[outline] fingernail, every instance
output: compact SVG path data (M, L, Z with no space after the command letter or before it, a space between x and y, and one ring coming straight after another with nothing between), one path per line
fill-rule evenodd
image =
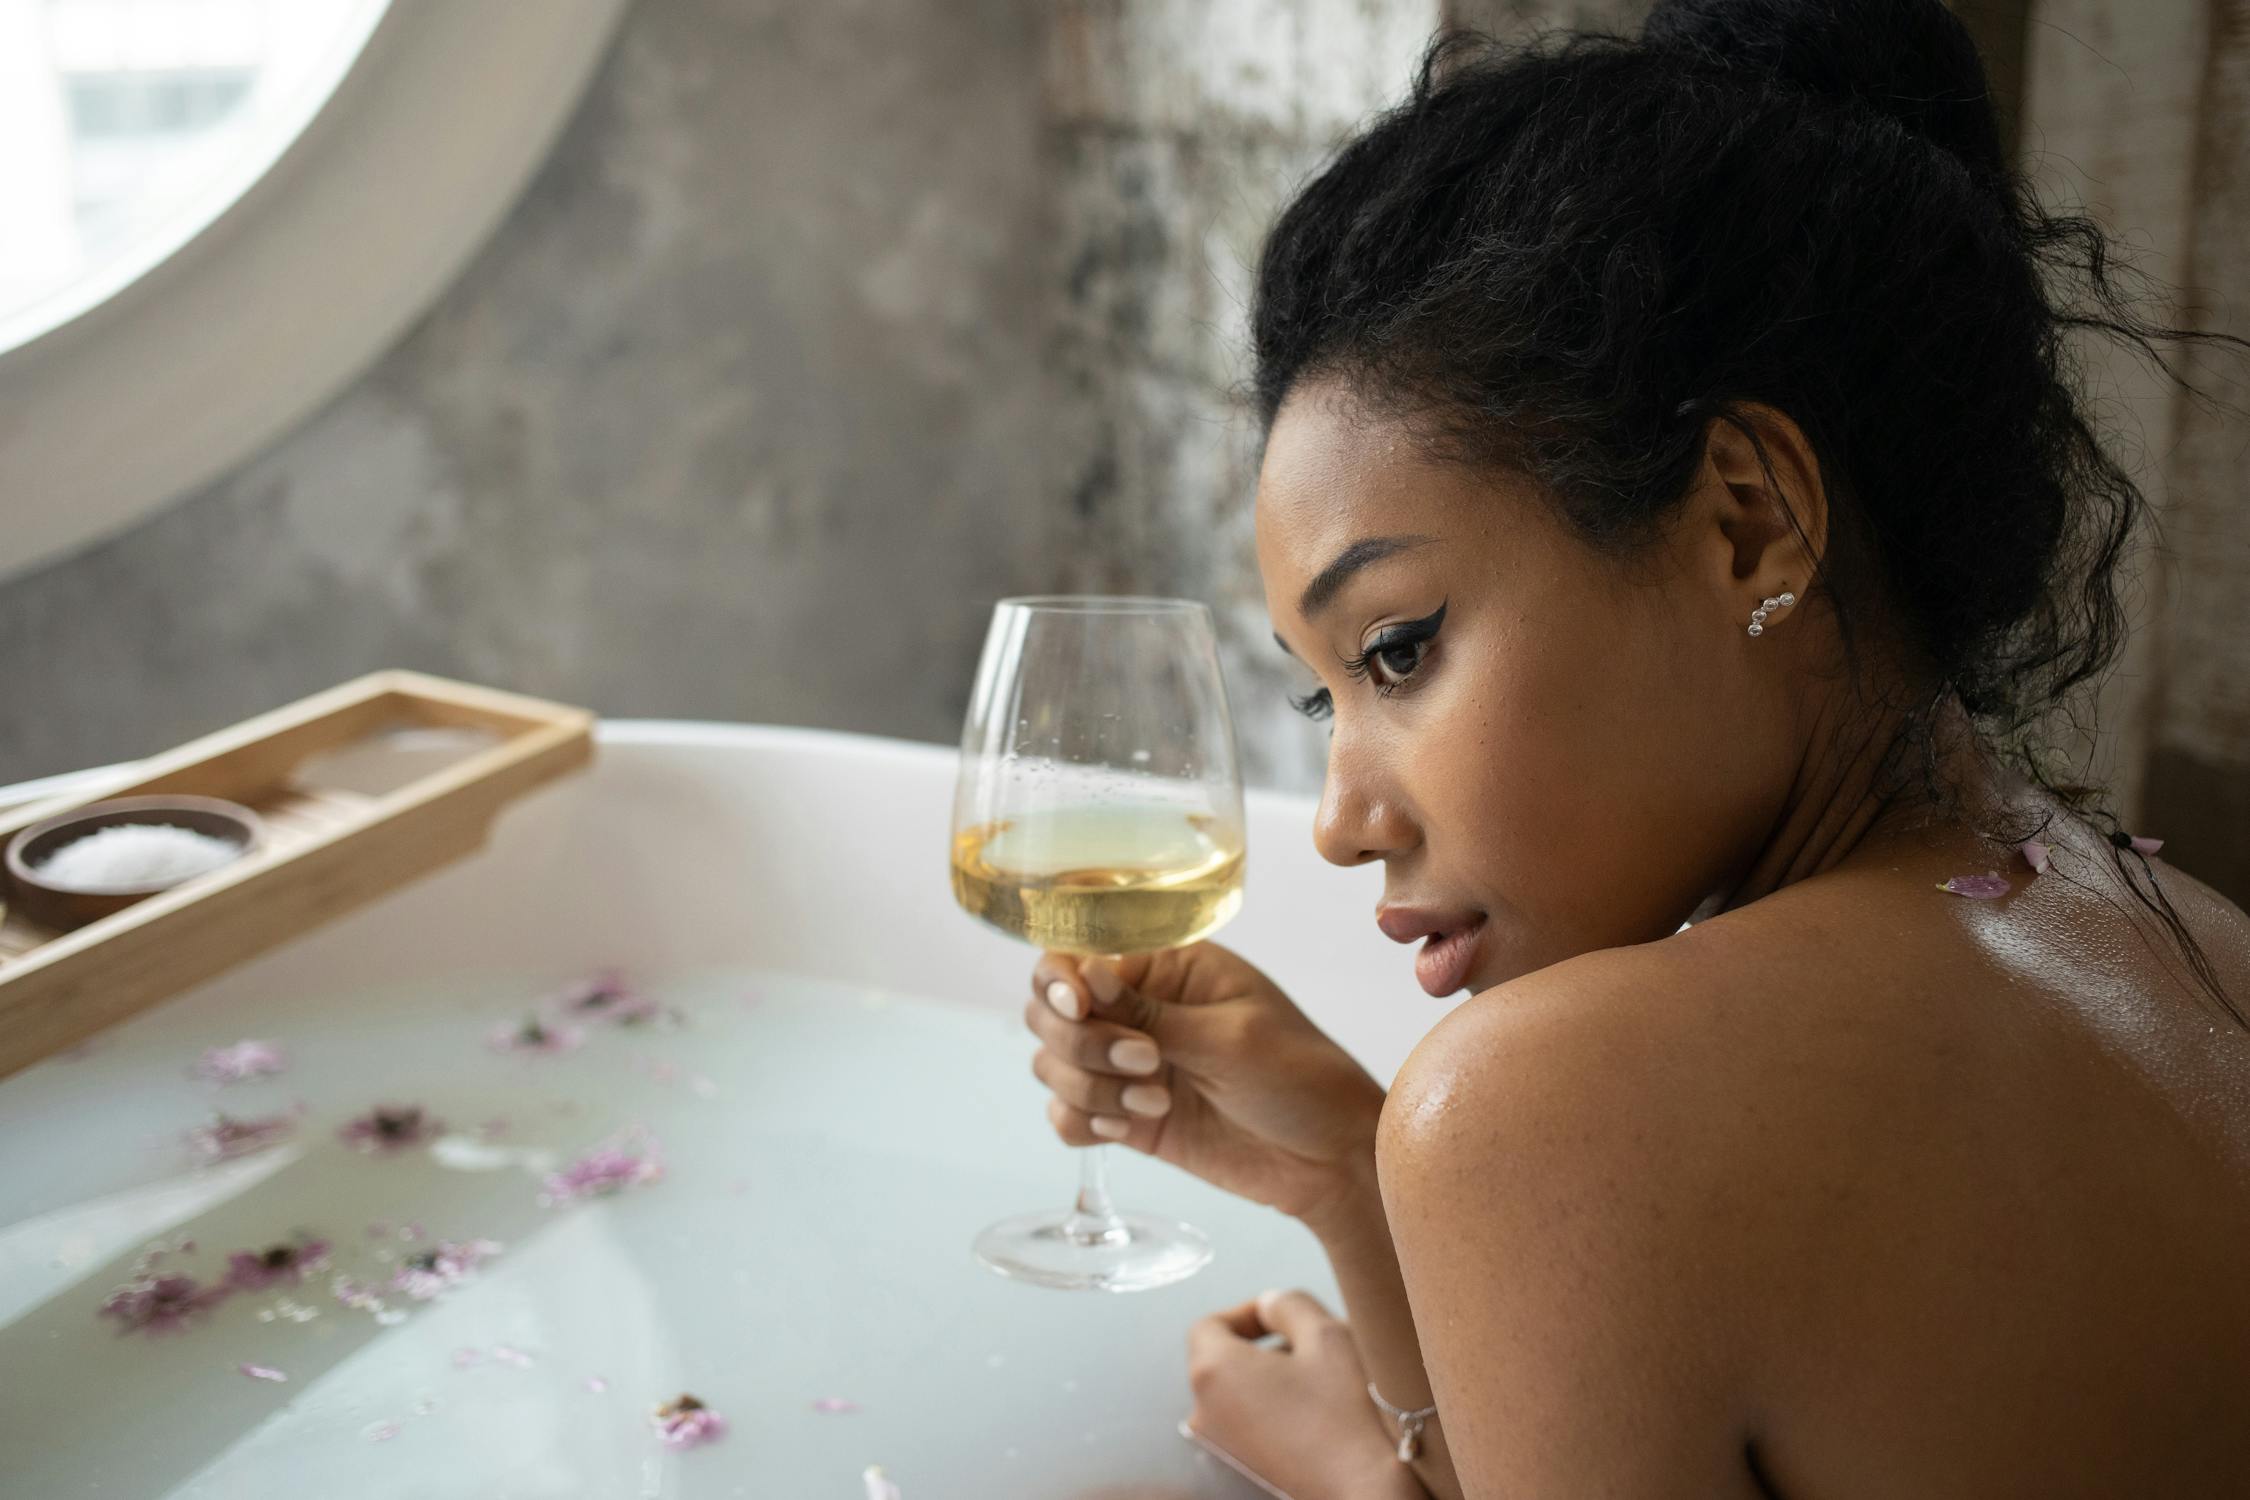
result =
M1123 986L1119 976L1105 963L1097 960L1087 962L1080 967L1089 987L1103 1004L1113 1002L1122 991Z
M1270 1288L1258 1294L1255 1302L1261 1321L1271 1328L1273 1316L1273 1304L1282 1294L1282 1289Z
M1131 1127L1129 1121L1117 1117L1102 1115L1091 1116L1090 1129L1097 1135L1110 1139L1122 1139L1129 1135Z
M1081 1001L1076 990L1064 980L1054 980L1046 988L1046 998L1051 1007L1066 1019L1077 1020L1082 1018Z
M1166 1113L1170 1105L1169 1091L1163 1085L1142 1083L1125 1086L1121 1094L1121 1101L1128 1112L1146 1117L1158 1117Z
M1113 1067L1128 1073L1145 1074L1156 1071L1160 1060L1158 1050L1154 1043L1146 1039L1134 1037L1121 1039L1111 1045L1109 1059Z

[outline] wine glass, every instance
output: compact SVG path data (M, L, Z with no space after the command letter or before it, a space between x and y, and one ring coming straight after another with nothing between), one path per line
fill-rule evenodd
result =
M965 723L952 823L951 880L956 899L969 913L1037 947L1076 954L1113 956L1183 946L1204 937L1236 914L1243 894L1244 834L1238 757L1208 607L1185 599L1087 595L1007 598L995 605ZM1114 1210L1106 1190L1106 1147L1081 1148L1081 1188L1071 1210L1015 1216L987 1227L973 1243L975 1257L999 1274L1053 1287L1124 1292L1162 1286L1194 1273L1211 1258L1209 1239L1191 1225L1162 1216Z

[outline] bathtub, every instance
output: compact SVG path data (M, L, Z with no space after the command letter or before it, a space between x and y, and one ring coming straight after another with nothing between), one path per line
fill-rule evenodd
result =
M1198 1223L1217 1246L1211 1266L1177 1286L1122 1296L1047 1291L992 1276L967 1251L987 1220L1069 1201L1076 1162L1047 1128L1021 1017L1032 954L952 906L944 864L954 756L946 747L778 727L625 720L602 725L594 768L512 806L485 851L0 1084L0 1493L57 1497L320 1497L775 1496L860 1500L866 1468L880 1464L907 1500L985 1497L1252 1497L1260 1492L1180 1435L1187 1323L1277 1283L1335 1294L1316 1244L1294 1223L1120 1148L1110 1151L1114 1198ZM1382 1080L1442 1011L1371 924L1381 869L1334 870L1311 849L1309 798L1252 792L1246 907L1218 937L1264 967ZM100 1309L137 1268L217 1284L231 1253L316 1239L326 1253L245 1286L164 1334ZM533 1004L613 967L657 1010L638 1027L592 1019L549 1048L512 1045ZM424 1138L399 1151L356 1150L339 1133L376 1105L423 1108ZM726 1420L719 1440L684 1449L663 1443L651 1410L689 1392ZM206 1048L272 1041L286 1066L229 1083L193 1075ZM638 1165L615 1194L576 1200L569 1164L606 1145ZM264 1148L223 1157L206 1127L218 1113L269 1127Z

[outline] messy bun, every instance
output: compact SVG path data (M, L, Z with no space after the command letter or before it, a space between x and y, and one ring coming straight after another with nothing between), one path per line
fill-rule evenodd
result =
M1830 99L1854 101L1955 154L1974 171L1991 179L2005 175L2007 166L1981 60L1965 27L1941 4L1903 4L1880 0L1680 0L1657 7L1641 34L1643 45L1691 55L1697 65L1734 66Z

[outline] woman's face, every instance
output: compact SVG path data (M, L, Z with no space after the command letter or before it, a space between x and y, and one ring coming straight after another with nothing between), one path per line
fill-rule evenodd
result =
M1340 865L1384 861L1383 929L1399 942L1439 933L1417 958L1417 978L1434 995L1486 988L1584 951L1664 937L1743 870L1781 815L1803 743L1771 647L1787 650L1787 611L1761 639L1746 635L1763 548L1739 493L1727 485L1719 438L1670 535L1628 562L1598 553L1566 529L1528 479L1430 460L1396 421L1358 415L1326 386L1293 392L1271 428L1256 499L1257 552L1274 633L1332 707L1331 748L1314 838L1322 856Z

